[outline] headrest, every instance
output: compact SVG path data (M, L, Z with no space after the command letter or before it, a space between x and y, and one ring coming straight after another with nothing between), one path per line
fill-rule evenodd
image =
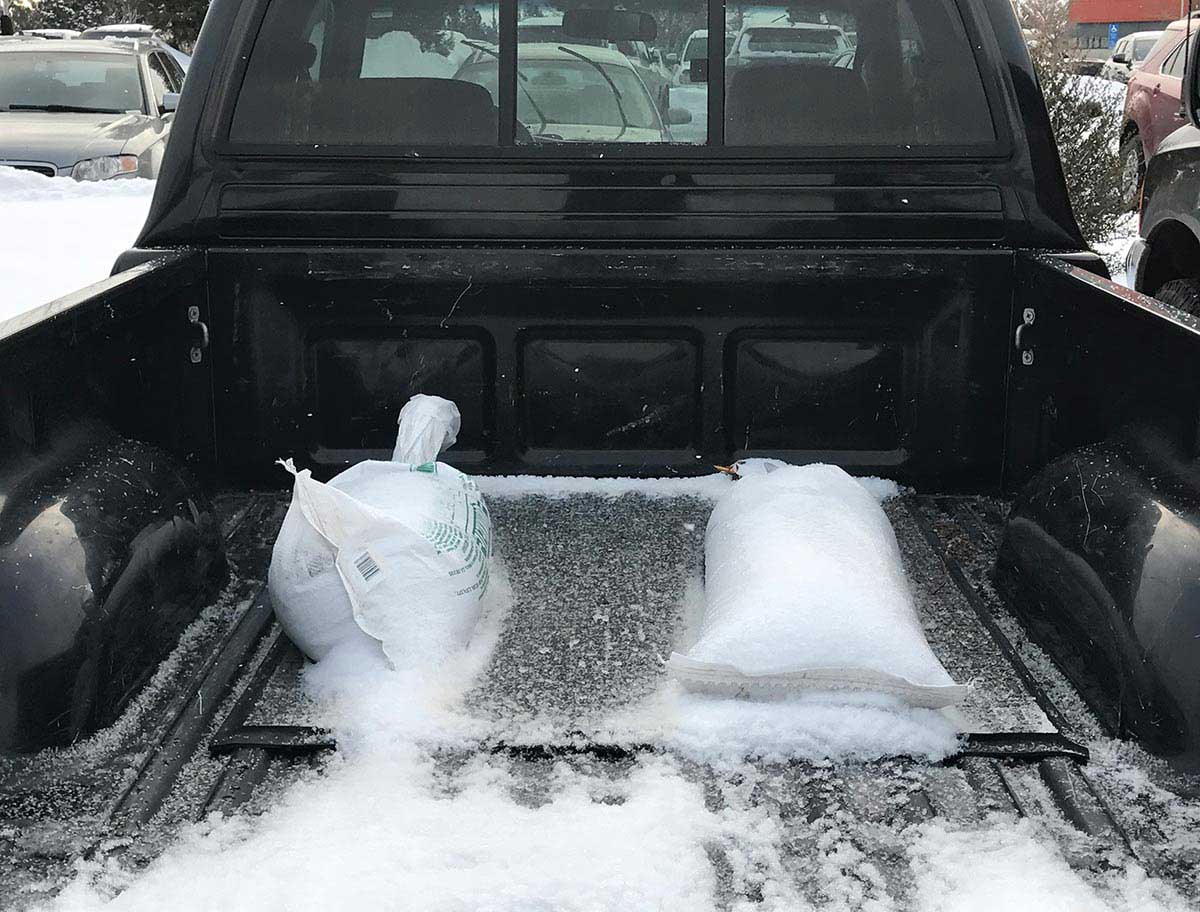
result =
M726 96L726 141L733 145L804 145L854 142L870 126L871 106L862 80L854 70L815 63L752 65L736 70L731 76Z

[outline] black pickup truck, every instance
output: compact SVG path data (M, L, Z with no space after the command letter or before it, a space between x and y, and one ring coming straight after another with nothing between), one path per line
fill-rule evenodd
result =
M256 824L346 771L345 745L306 695L304 660L275 623L264 585L271 546L289 500L281 456L325 479L363 458L389 459L398 407L417 392L454 399L464 428L445 460L483 481L513 595L503 628L466 701L502 734L433 754L448 803L481 763L531 808L552 807L564 773L605 784L601 804L649 765L698 785L711 815L757 815L753 834L707 840L701 888L715 909L774 903L788 890L818 907L929 908L924 832L980 833L979 863L1006 839L1031 838L1064 873L1112 903L1200 894L1200 322L1111 281L1075 226L1039 88L1009 0L821 0L777 11L770 32L818 22L814 48L776 36L727 75L721 41L672 95L668 118L619 49L625 41L673 54L692 32L737 33L746 17L714 0L668 0L617 11L568 2L552 41L518 41L518 21L553 9L514 0L215 0L203 28L145 229L108 279L0 325L0 907L37 906L68 884L99 900L145 887L138 872L183 853L210 857L213 879L179 882L163 908L307 908L329 870L297 866L265 893L250 888L275 855L241 869L185 825L218 812ZM832 763L745 757L737 769L680 758L665 744L613 740L594 722L660 686L712 502L684 482L673 497L658 479L698 477L749 455L834 464L906 486L887 506L931 644L955 679L972 683L960 751L938 763L907 757ZM575 908L527 883L526 906L483 896L462 906L419 896L334 901L324 908ZM541 740L505 738L505 720L537 717ZM1040 867L1031 866L1027 908L1039 908ZM575 476L551 497L543 479ZM387 828L403 843L403 812Z

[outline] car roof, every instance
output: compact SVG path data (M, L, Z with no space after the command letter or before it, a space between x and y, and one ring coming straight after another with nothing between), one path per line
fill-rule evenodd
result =
M131 56L140 52L138 41L107 38L103 39L70 38L62 39L49 39L37 36L14 36L0 43L0 51L13 52L47 50L57 53L108 53Z
M527 26L531 25L538 26L561 26L563 21L563 14L548 14L525 18L518 21L518 26Z
M1131 40L1140 39L1152 39L1160 37L1163 33L1163 30L1149 30L1145 31L1141 31L1130 34L1124 37Z
M92 27L85 30L86 33L101 34L114 34L128 32L140 34L150 35L154 34L154 28L150 25L138 23L119 23Z

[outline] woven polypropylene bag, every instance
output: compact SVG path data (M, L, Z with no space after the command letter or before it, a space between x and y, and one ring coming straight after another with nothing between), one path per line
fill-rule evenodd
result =
M365 634L379 641L392 665L406 667L434 662L468 642L479 616L481 597L487 589L491 551L491 522L483 497L470 477L433 459L420 463L363 461L325 483L314 480L308 470L296 471L290 461L283 464L294 476L293 499L276 542L267 579L277 617L287 633L307 655L318 660L340 643ZM423 439L436 447L453 441L459 415L452 403L437 399L434 409L407 410L402 415L400 438ZM453 418L453 429L432 427L427 421L432 411ZM413 414L425 423L415 430L405 424Z
M848 474L833 465L784 466L739 479L715 506L706 530L704 615L699 638L685 654L671 655L670 673L692 689L766 695L794 690L848 690L890 694L917 706L940 707L961 701L966 689L955 684L930 648L921 628L891 524L876 499Z

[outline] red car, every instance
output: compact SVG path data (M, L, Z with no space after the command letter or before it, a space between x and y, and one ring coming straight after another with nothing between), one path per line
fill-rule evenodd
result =
M1145 162L1154 152L1162 140L1184 124L1186 119L1181 107L1181 86L1187 55L1185 44L1189 40L1187 20L1179 20L1166 27L1160 39L1140 66L1131 71L1127 89L1121 138L1121 152L1124 165L1124 185L1127 189L1130 208L1136 206L1145 172ZM1200 18L1193 14L1191 29L1192 37L1200 26Z

